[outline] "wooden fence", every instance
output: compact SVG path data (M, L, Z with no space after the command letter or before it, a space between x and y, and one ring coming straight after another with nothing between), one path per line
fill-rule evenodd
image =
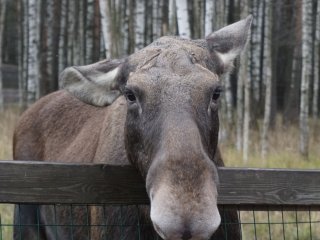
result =
M145 190L145 185L139 173L132 166L114 166L99 164L64 164L27 161L0 161L0 203L34 203L99 204L145 204L150 203ZM228 207L235 207L241 210L249 209L262 210L266 208L270 210L285 209L305 209L320 210L320 170L262 169L234 168L218 168L220 181L218 203Z

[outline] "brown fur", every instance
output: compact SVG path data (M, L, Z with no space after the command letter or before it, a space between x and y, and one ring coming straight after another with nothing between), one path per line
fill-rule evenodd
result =
M62 81L69 93L64 90L59 91L42 98L23 114L17 126L14 136L14 159L23 160L41 160L50 162L105 163L116 165L134 165L146 181L146 186L151 202L151 222L149 206L104 207L100 206L44 206L22 205L15 208L15 224L31 224L37 221L36 216L40 216L41 229L16 227L14 233L16 240L22 233L26 240L33 239L39 229L39 239L48 240L59 239L63 240L72 239L120 239L154 239L159 238L152 227L152 223L159 234L171 240L180 239L206 239L216 230L211 239L219 240L227 238L236 240L240 238L240 227L236 223L227 229L222 225L217 229L220 220L216 204L218 181L217 166L224 166L217 147L219 125L217 101L213 97L220 87L219 78L229 70L233 60L244 48L251 23L251 17L215 32L205 40L194 41L173 37L163 37L124 60L108 60L85 66L67 68L61 75ZM220 212L222 222L238 223L238 217L235 211ZM63 225L56 228L49 225L57 223ZM125 94L127 99L120 94Z
M77 162L81 163L88 162L97 163L106 162L117 165L130 164L125 154L123 137L124 121L126 114L126 106L124 98L120 97L114 104L107 108L94 107L83 103L63 90L42 98L23 114L17 126L14 136L14 159L25 160L38 160L66 162ZM87 239L88 231L92 239L104 239L105 235L110 239L117 239L121 231L125 239L138 239L138 229L134 227L127 227L123 229L119 227L111 228L92 227L89 231L87 227L76 227L72 229L74 240ZM103 215L103 207L89 207L90 224L94 225L105 224L103 216L107 216L107 221L118 219L115 224L119 224L120 207L107 207ZM140 224L142 225L140 239L156 239L156 234L153 229L149 216L149 207L140 207ZM70 224L70 207L59 206L55 210L59 220L58 224ZM46 224L54 223L54 209L50 206L41 206L41 223ZM86 207L74 207L73 212L74 224L86 224ZM126 221L132 224L136 222L137 212L136 207L124 208L122 213L125 217ZM40 233L40 239L47 240L55 239L55 230L51 227L45 227ZM59 239L70 239L70 227L58 227L58 233ZM37 228L25 228L23 232L24 239L34 239L37 234ZM211 239L224 239L225 231L222 225ZM239 229L236 225L227 231L229 236L239 236ZM226 214L226 222L237 221L237 216L232 212ZM215 159L218 166L224 165L218 153ZM15 228L15 235L18 240L20 229ZM24 218L33 217L34 211Z

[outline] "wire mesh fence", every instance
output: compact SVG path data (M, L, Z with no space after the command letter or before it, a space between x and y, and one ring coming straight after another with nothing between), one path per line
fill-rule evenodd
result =
M152 224L147 221L146 215L148 211L146 206L128 205L85 205L65 204L43 205L16 205L15 220L13 220L14 216L14 204L0 204L0 240L47 239L68 239L73 240L84 239L89 240L126 239L161 239L153 230ZM249 210L237 210L239 222L229 222L224 220L223 215L228 209L222 209L220 213L222 217L221 227L224 231L223 239L228 240L235 240L234 236L228 235L228 229L236 226L241 229L241 234L240 239L269 240L290 240L294 239L301 240L315 240L320 239L320 212L308 209L302 211L298 210L283 210L277 211L267 210L263 211Z

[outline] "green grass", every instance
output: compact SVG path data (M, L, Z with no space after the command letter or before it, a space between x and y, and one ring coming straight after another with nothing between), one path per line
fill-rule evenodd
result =
M251 139L249 160L245 163L242 159L242 153L237 151L234 146L235 138L234 133L225 141L220 144L221 150L226 166L235 167L281 168L298 168L311 169L320 168L320 149L319 145L320 139L320 121L315 121L310 124L312 126L310 140L310 151L308 160L303 159L299 153L299 132L297 126L288 126L284 128L278 123L274 130L270 132L269 137L270 141L269 152L265 159L261 159L260 154L260 136L259 131L251 131L250 135ZM310 239L310 233L313 240L320 239L320 216L319 212L312 212L309 216L309 212L292 212L283 212L284 220L287 224L282 224L282 212L277 211L269 213L269 220L275 224L267 224L268 216L268 212L241 211L241 222L251 224L242 224L243 240L254 239L256 234L258 240L271 239L283 239L284 235L286 240L296 239L305 240ZM0 112L0 159L7 160L12 159L12 138L14 127L18 119L19 111L17 108L7 108L4 112ZM13 223L13 205L7 204L0 204L0 214L2 226L0 228L0 240L8 240L12 239L12 226L5 226ZM303 223L295 224L296 218L300 222L307 222ZM252 222L258 223L255 230ZM310 219L316 223L309 224Z

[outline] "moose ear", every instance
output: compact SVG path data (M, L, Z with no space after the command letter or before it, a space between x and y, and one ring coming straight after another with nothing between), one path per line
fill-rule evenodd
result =
M122 70L124 63L120 61L114 60L105 60L90 65L69 67L62 72L60 76L60 81L63 88L64 88L79 99L84 102L96 106L106 106L111 104L121 93L121 88L125 82L123 78Z
M238 56L245 47L249 37L250 33L250 29L252 20L252 16L250 14L247 18L227 26L217 31L212 33L206 37L207 44L209 48L210 52L216 55L220 58L223 63L224 72L228 71L233 64L233 60Z

